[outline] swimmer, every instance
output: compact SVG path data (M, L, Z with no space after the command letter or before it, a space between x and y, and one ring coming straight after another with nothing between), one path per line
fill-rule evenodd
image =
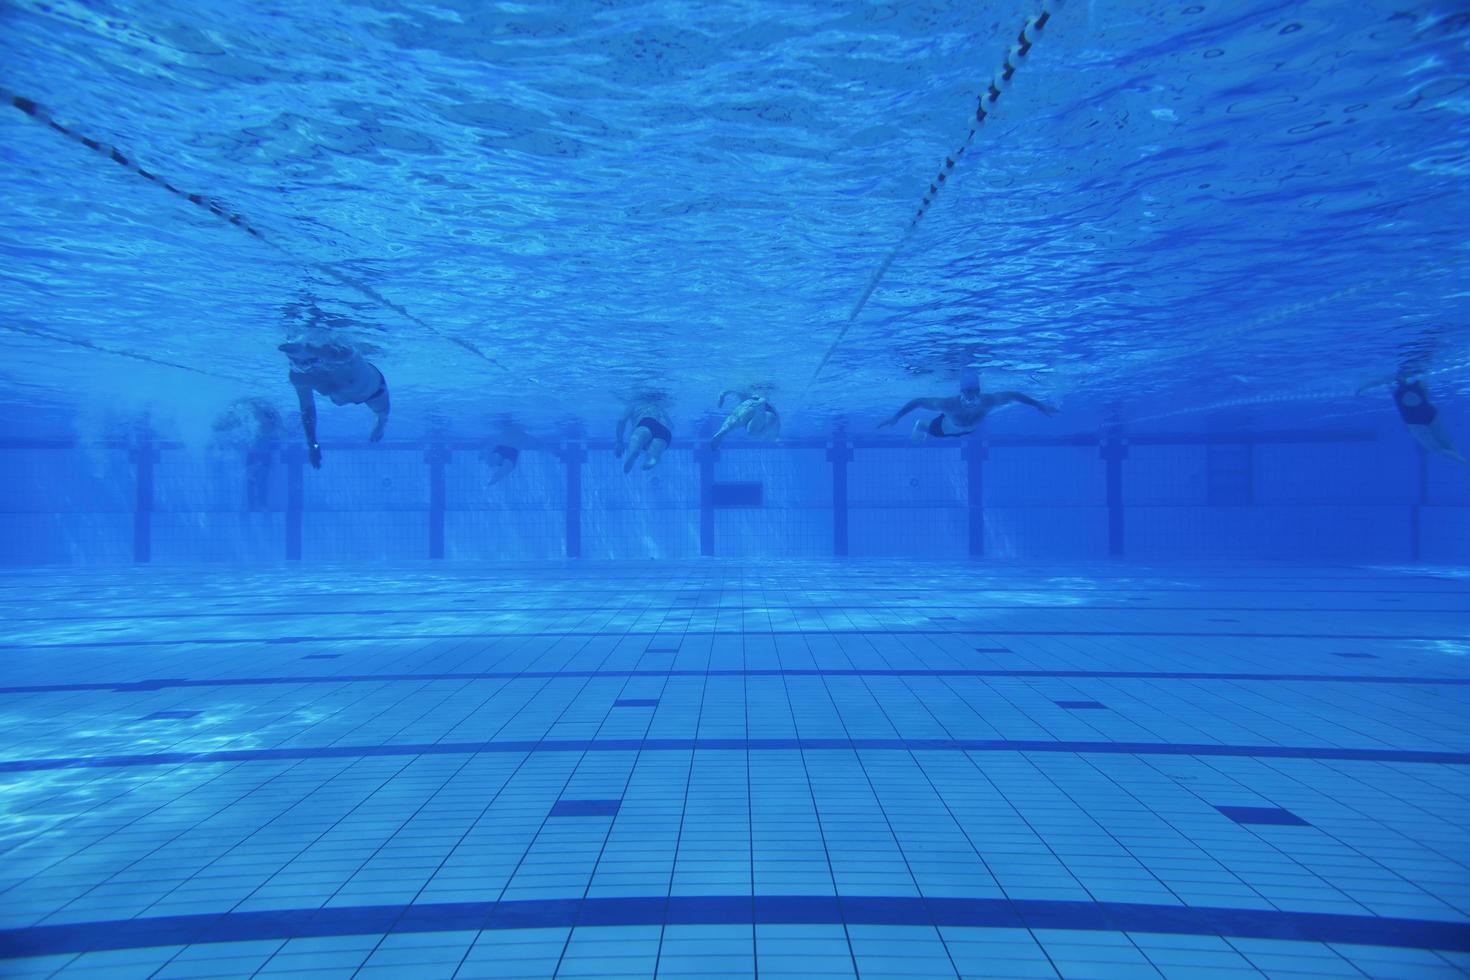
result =
M773 440L779 438L780 428L780 417L775 409L764 396L748 394L729 390L720 395L719 407L723 408L727 398L733 396L739 399L738 404L711 440L711 448L717 448L730 431L743 425L750 436L759 438L763 436Z
M631 406L617 424L614 454L620 459L627 453L623 468L625 473L630 473L639 454L644 453L642 468L646 470L654 468L660 460L662 452L667 448L672 438L668 415L655 401L645 398ZM630 441L625 442L624 436L630 421L633 425Z
M530 438L526 431L513 421L503 419L492 427L492 433L478 457L491 469L491 477L487 484L492 486L500 482L514 471L518 463L521 445L525 444Z
M1358 391L1360 395L1372 388L1394 383L1393 400L1405 426L1425 451L1444 455L1470 469L1470 460L1457 450L1436 407L1430 402L1429 395L1421 380L1410 381L1407 374L1401 373L1393 377L1381 379L1362 386Z
M978 372L972 368L965 368L961 378L961 392L959 396L920 398L913 399L892 416L880 424L880 428L892 426L905 415L919 407L942 413L926 422L922 419L916 421L911 437L915 442L930 436L941 438L958 438L971 434L990 411L1009 403L1016 402L1028 405L1047 415L1053 415L1059 412L1057 408L1016 391L1005 391L987 394L981 394Z
M316 435L316 415L314 391L326 395L335 405L363 404L376 414L376 423L369 437L372 442L381 441L390 411L388 387L382 372L349 346L336 342L320 343L290 342L279 346L291 361L290 381L295 386L300 406L301 419L309 449L309 460L314 468L321 468L321 454Z
M251 511L265 510L268 506L272 447L282 436L283 428L281 415L274 405L260 397L237 399L213 424L217 444L246 451L247 493L247 508Z
M517 466L520 450L515 447L502 444L483 450L480 455L480 459L490 467L492 474L488 484L493 486L509 475Z

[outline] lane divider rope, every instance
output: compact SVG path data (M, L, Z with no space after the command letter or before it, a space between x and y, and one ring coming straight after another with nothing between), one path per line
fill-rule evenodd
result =
M1051 10L1044 8L1039 14L1027 17L1017 34L1016 42L1008 48L1000 67L991 77L986 89L978 94L976 110L963 141L948 155L923 194L919 205L900 238L872 274L850 311L838 334L821 359L807 384L805 391L809 391L826 366L913 232L947 183L990 114L990 110L1006 90L1017 70L1017 66L1029 53L1039 33L1052 18ZM1054 0L1047 7L1055 7L1058 3Z
M386 297L370 285L325 263L300 257L268 238L245 217L215 200L181 189L162 176L144 167L112 145L89 137L58 121L34 100L0 89L0 98L36 122L102 156L158 187L233 226L281 254L294 263L319 272L366 297L379 306L422 328L429 333L455 345L507 373L516 373L468 339L439 330L398 303ZM539 379L517 374L521 380L540 385Z

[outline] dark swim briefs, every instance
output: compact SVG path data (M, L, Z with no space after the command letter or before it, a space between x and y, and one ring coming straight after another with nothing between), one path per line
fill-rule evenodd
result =
M519 450L514 447L502 445L498 445L493 449L493 453L500 456L503 460L507 461L513 465L518 461L519 454Z
M649 432L652 440L661 440L668 444L672 441L671 431L661 423L654 419L645 416L638 423L637 428L646 428Z
M1410 383L1400 381L1394 395L1395 402L1403 423L1411 425L1431 425L1437 417L1437 410L1429 401L1428 395L1423 383L1417 381ZM1404 401L1404 396L1411 393L1418 397L1418 405L1407 405Z

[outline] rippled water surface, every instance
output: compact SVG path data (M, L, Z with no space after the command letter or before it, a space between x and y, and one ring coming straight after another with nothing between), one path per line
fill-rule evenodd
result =
M961 363L984 364L987 384L1021 386L1073 408L1108 406L1130 418L1241 400L1337 396L1407 363L1446 393L1469 388L1470 18L1456 2L1085 2L1060 4L921 221L905 231L947 155L965 142L977 100L1036 4L901 2L412 3L22 2L0 6L0 88L42 107L34 117L7 104L0 114L3 382L13 398L182 412L247 393L292 403L277 345L312 318L362 343L391 380L402 426L443 418L468 427L503 412L540 427L577 415L596 425L638 389L667 390L681 419L707 411L723 386L769 385L797 431L845 414L869 420L911 394L950 387ZM890 254L894 261L850 326L853 307Z

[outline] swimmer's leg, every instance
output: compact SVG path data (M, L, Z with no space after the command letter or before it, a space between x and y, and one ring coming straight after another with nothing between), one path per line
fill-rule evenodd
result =
M636 458L650 444L652 435L650 431L644 426L640 426L633 431L630 439L629 446L624 458L624 473L631 473L634 467Z
M1436 418L1430 425L1410 424L1406 427L1423 449L1428 453L1445 455L1466 465L1470 464L1455 448L1440 419Z
M1470 462L1455 446L1440 417L1436 417L1429 426L1412 426L1411 429L1422 429L1427 430L1424 437L1415 432L1416 438L1420 439L1421 444L1431 451L1436 451L1469 468Z
M667 448L667 443L661 439L653 439L649 444L647 452L645 453L642 465L642 469L649 470L657 466L661 459L662 452Z
M726 436L738 423L736 415L730 415L724 422L721 427L711 439L711 448L717 448Z

